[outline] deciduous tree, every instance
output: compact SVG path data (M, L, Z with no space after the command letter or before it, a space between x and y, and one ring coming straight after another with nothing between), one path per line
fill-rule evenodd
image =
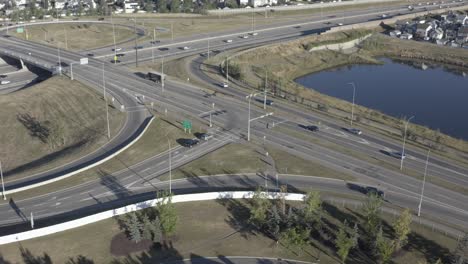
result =
M395 232L395 251L399 250L407 243L408 235L411 231L410 225L412 221L411 211L410 213L409 209L405 209L401 214L398 219L397 218L393 224L393 228Z

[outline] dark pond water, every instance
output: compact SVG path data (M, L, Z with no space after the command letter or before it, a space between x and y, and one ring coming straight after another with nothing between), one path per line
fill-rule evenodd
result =
M460 72L451 71L443 67L424 64L420 62L411 63L391 60L384 58L384 65L354 65L317 73L298 78L297 82L307 87L328 95L352 102L353 87L347 83L354 82L356 86L356 92L355 103L374 109L395 117L405 117L416 116L410 121L435 129L440 129L443 133L468 140L468 76Z

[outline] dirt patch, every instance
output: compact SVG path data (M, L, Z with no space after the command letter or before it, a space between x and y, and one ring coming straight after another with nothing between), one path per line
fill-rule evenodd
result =
M153 245L153 241L146 239L141 241L137 243L130 241L127 237L125 233L119 233L113 237L111 241L110 252L113 256L126 256L132 253L144 251L147 251L151 249Z

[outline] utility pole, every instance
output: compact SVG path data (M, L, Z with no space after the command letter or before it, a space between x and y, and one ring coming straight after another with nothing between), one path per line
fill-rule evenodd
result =
M171 154L171 148L170 141L168 138L169 152L169 192L172 193L172 171Z
M264 95L264 111L266 108L267 92L267 75L268 77L267 73L268 73L266 69L265 74L265 80Z
M415 117L413 116L411 116L407 121L405 125L404 133L403 144L402 148L401 159L400 170L404 169L403 168L403 163L405 155L405 145L406 139L407 127L409 123L409 121L413 118Z
M104 62L102 65L103 81L104 97L106 108L106 113L107 125L108 139L110 139L111 135L110 136L110 132L109 115L108 106L106 94L105 77Z
M59 67L58 66L59 71L59 75L62 75L62 68L61 61L60 52L60 48L58 45L58 53Z
M429 156L430 152L430 148L427 153L425 168L422 187L421 193L420 200L418 207L418 217L420 216L422 204L424 192L426 179L428 164Z
M114 65L116 62L116 57L117 59L116 51L117 53L116 49L116 45L115 30L115 26L112 22L112 11L111 14L111 21L113 29L113 34L114 50Z
M253 7L252 10L252 33L254 33L255 29L255 13L254 8L256 7Z
M162 92L164 92L164 83L165 79L164 72L164 56L163 54L162 61L162 65L161 69L162 67L161 74L161 80Z
M0 175L2 186L2 192L3 200L6 200L5 187L4 185L3 174L1 162L0 160Z
M64 26L63 30L64 28L65 38L65 47L66 45L65 49L67 50L68 49L68 45L67 32Z
M31 211L31 215L30 213L31 217L30 218L31 225L31 229L34 229L34 221L33 214Z
M228 64L229 66L228 62L228 58L226 56L226 84L228 84L229 80L228 75L229 77L228 72Z

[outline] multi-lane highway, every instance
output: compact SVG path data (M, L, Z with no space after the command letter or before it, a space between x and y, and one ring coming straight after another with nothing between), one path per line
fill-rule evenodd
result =
M262 138L265 134L268 143L304 158L320 162L339 171L351 174L361 181L382 187L390 194L386 199L398 205L416 209L421 181L367 160L363 160L349 153L353 152L370 157L380 155L379 159L391 164L398 163L395 159L381 154L379 150L400 148L394 142L373 134L360 137L342 132L341 124L287 105L277 104L267 111L275 111L274 116L252 123L252 136ZM230 142L242 140L246 136L248 109L244 92L228 89L229 96L208 96L204 90L189 85L176 82L167 82L165 92L161 92L161 87L139 77L121 65L103 64L95 59L90 59L89 65L81 65L73 68L75 78L101 90L103 68L105 68L105 80L107 89L124 107L128 114L127 123L117 137L121 137L120 143L133 136L147 119L147 111L135 98L140 95L171 111L183 112L199 119L207 119L206 112L211 110L213 102L223 113L212 118L219 130L215 138L191 149L177 148L174 158L175 166L183 164ZM36 220L53 216L62 217L86 214L152 196L155 189L168 186L157 178L168 170L167 157L164 153L130 168L75 187L27 199L0 205L0 223L4 226L25 222L24 212L34 212ZM468 196L428 183L426 187L424 214L438 217L468 229L465 219L468 217ZM248 46L294 38L314 32L324 27L325 18L318 16L300 22L301 24L272 25L271 30L266 26L256 32L260 35L234 39L231 46ZM214 188L254 187L263 179L254 180L256 176L240 178L227 176L223 178L218 177L200 178L179 181L172 187L182 192L199 191ZM30 56L44 64L53 65L57 62L56 49L12 38L1 38L0 48L12 56L34 52ZM454 184L463 185L468 182L468 169L433 157L428 173L431 176ZM172 47L167 53L174 55L173 48L186 45L190 40L191 49L176 51L193 54L205 49L206 36L196 38L176 40L170 44L160 44ZM374 9L351 14L345 19L349 24L374 19L377 13L406 12L405 6L382 10ZM8 183L9 188L27 185L31 180L38 181L52 178L61 173L76 169L75 164L65 166L39 176ZM326 184L317 181L313 178L301 177L287 182L294 189L312 188L327 189ZM406 166L421 172L424 166L424 154L410 149L410 157L405 162ZM218 50L227 46L225 39L249 33L249 28L218 35L213 43ZM305 136L298 137L266 128L266 123L281 122L288 129ZM313 135L300 127L304 122L313 123L320 120L326 128ZM77 61L84 55L63 50L62 61L68 64ZM332 143L348 149L348 154L316 143L308 138ZM204 75L196 67L192 67L193 76L211 85L217 82ZM251 113L252 117L263 115L266 111L254 105ZM151 59L154 52L143 49L139 54L142 58ZM87 161L92 162L102 157L95 155ZM118 146L103 149L104 153L108 153ZM126 56L123 63L130 62L133 56ZM342 186L340 192L351 191Z

